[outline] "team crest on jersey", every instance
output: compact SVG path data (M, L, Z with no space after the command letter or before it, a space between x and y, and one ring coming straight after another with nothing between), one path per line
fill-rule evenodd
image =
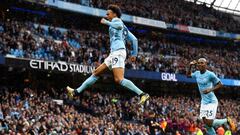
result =
M206 77L199 77L197 80L199 84L204 85L206 85L208 80Z

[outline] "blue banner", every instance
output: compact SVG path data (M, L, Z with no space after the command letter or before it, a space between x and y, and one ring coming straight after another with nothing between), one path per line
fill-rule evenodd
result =
M49 0L45 2L47 3L45 4L56 7L61 9L68 10L81 13L90 15L100 17L105 17L106 15L106 10L84 6L77 4L72 3L58 0ZM133 22L133 16L125 14L123 14L121 18L125 21L128 22Z
M217 33L217 37L222 37L234 39L239 39L240 38L240 34L229 33L217 31L216 35Z
M48 61L32 59L18 58L8 56L4 57L5 56L0 56L0 64L5 64L8 66L16 66L16 65L28 68L35 70L44 70L53 71L74 73L91 74L95 67L88 65L81 65L74 63L68 63L60 61L56 62L57 61ZM133 78L151 80L167 81L172 82L181 82L192 83L196 83L196 80L192 78L187 78L186 75L180 74L171 73L159 72L148 71L136 70L126 70L125 73L125 77L129 78ZM222 83L227 86L240 86L240 80L226 79L221 79Z
M133 78L144 79L148 79L164 81L181 82L192 83L196 83L196 80L192 78L188 78L186 75L170 73L157 72L147 71L131 70L126 70L125 75L126 77ZM229 86L240 86L240 80L226 79L221 79L221 81L224 85Z
M1 55L0 56L0 64L5 64L5 57Z

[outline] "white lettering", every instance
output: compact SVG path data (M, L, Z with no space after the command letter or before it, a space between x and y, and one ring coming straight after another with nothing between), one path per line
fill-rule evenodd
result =
M75 72L84 73L88 73L88 74L93 72L94 69L95 71L95 67L84 65L72 64L68 64L65 62L54 62L38 60L30 60L30 64L29 62L31 68L35 69L39 69L43 68L45 70L54 70L66 72L66 71L69 72Z
M38 62L34 60L31 60L30 63L30 67L36 69L38 68Z
M53 63L52 69L53 71L56 67L59 72L60 70L58 63L54 62L55 63L51 62Z
M177 81L175 74L167 73L162 73L161 76L162 80L169 81Z
M45 62L46 66L46 70L48 70L50 68L52 71L53 67L52 69L53 65L53 62Z
M48 65L46 60L44 63L44 69L47 70L48 70Z
M80 70L80 73L83 73L83 65L81 65L79 66Z
M69 64L70 69L69 72L74 72L73 66L75 66L73 64Z
M68 65L65 63L61 63L60 65L61 71L67 71L68 69Z

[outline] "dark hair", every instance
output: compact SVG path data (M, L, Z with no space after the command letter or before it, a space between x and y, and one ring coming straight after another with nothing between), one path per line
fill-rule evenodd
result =
M120 18L122 13L121 12L121 8L120 10L119 6L111 4L111 5L108 6L108 10L110 10L114 13L116 13L117 17Z

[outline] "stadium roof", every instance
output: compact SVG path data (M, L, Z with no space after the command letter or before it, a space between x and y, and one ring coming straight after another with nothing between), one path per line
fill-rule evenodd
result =
M207 3L205 4L209 7L212 7L216 9L217 10L218 10L229 13L234 14L240 16L240 0L187 0L185 1L197 2L195 3L200 4Z

